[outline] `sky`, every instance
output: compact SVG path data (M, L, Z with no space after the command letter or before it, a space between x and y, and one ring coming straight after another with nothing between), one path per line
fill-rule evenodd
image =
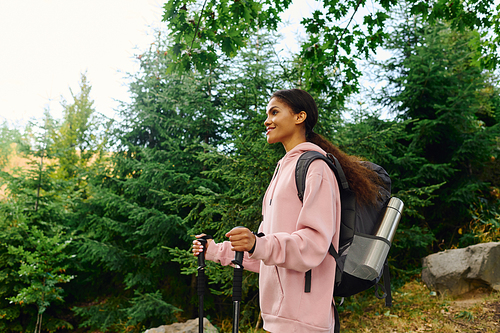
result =
M136 56L146 50L154 40L153 30L165 24L161 22L163 1L159 0L0 0L0 123L6 121L12 124L23 125L30 119L41 119L46 108L53 117L60 119L62 115L61 99L71 102L70 88L74 93L78 93L81 74L86 72L87 78L92 87L91 97L94 101L95 110L109 117L113 117L120 101L128 101L129 97L126 78L127 74L137 72L139 68ZM312 0L295 0L282 18L292 23L280 31L290 38L285 44L293 49L292 41L295 37L302 16L321 6Z
M88 79L92 87L91 96L95 101L95 109L111 117L118 104L116 100L128 98L127 88L124 84L125 73L137 71L139 65L133 60L139 49L146 49L148 44L153 41L153 36L148 34L154 26L161 24L161 3L154 0L0 0L0 43L2 51L0 55L0 116L11 121L22 121L32 117L41 118L45 108L49 108L54 117L58 118L62 117L61 97L71 101L70 87L75 93L79 91L80 74L86 71Z

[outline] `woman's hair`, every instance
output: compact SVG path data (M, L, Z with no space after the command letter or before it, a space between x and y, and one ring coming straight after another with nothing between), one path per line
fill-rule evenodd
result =
M364 204L374 203L378 194L378 188L376 184L381 182L378 175L373 171L365 167L360 163L361 159L357 157L346 154L322 136L312 131L318 120L318 108L312 96L304 90L295 89L275 91L271 98L277 98L288 105L296 115L304 110L307 115L305 122L306 140L319 146L325 151L334 155L339 161L345 174L350 187L356 194L357 201Z

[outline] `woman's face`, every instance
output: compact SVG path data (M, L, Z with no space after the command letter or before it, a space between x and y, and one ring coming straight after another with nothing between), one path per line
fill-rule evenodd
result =
M266 111L267 118L264 123L266 127L266 132L267 140L269 144L280 142L284 145L286 150L296 143L297 139L301 140L302 139L300 135L303 123L303 119L305 112L297 114L294 114L290 107L279 99L275 97L270 100L267 106Z

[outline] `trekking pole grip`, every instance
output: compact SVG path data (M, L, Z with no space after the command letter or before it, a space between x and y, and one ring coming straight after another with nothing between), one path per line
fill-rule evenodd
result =
M197 284L198 295L204 295L205 289L205 274L204 270L206 266L205 257L206 250L208 241L208 239L212 239L212 236L206 235L204 236L199 238L198 240L201 244L203 247L203 251L198 254L198 269L197 267L198 273L198 286Z
M198 254L198 270L203 269L205 266L206 268L205 260L205 256L207 248L207 244L209 239L213 239L213 237L209 235L205 235L197 239L201 244L203 246L203 250L202 252Z
M233 329L232 333L239 333L239 321L240 303L242 299L242 286L243 264L242 266L243 258L243 252L236 251L235 255L235 259L231 262L235 265L234 269L233 282L233 294L232 298L233 304Z
M243 252L236 252L235 255L235 259L232 261L235 266L234 274L233 279L233 295L232 300L234 301L238 301L238 302L242 300L242 282L243 264L242 266L243 258Z
M202 268L206 267L205 259L205 255L206 249L207 240L203 238L199 238L198 240L201 244L203 247L203 251L198 254L198 270L202 269Z
M212 239L212 236L205 235L197 239L203 247L203 251L198 254L198 266L197 291L199 298L199 322L198 326L199 328L198 332L203 333L204 331L203 323L204 315L204 305L205 283L205 269L206 265L205 260L205 256L208 239Z
M206 267L205 258L205 249L207 241L207 240L203 239L199 239L200 242L204 248L202 252L198 254L198 277L197 281L198 285L197 287L198 295L200 296L204 295L205 291L205 275L204 268Z

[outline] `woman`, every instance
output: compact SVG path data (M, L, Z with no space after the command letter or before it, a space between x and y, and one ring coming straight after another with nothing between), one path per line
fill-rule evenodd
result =
M334 174L324 161L316 160L309 166L303 201L298 198L295 181L295 166L300 154L310 150L334 154L341 163L351 187L356 193L359 201L370 202L376 198L377 189L370 180L377 176L371 171L361 166L358 159L345 154L313 130L318 118L318 111L315 101L307 92L298 89L275 91L267 106L265 123L267 140L270 144L280 142L286 150L285 156L280 160L264 197L262 211L263 220L258 230L265 235L257 238L248 228L235 228L226 234L230 241L217 244L212 241L207 242L206 258L228 266L234 258L234 251L245 251L243 267L259 273L259 284L260 304L265 330L272 332L333 332L335 323L333 301L333 292L335 276L335 259L327 253L331 242L338 249L340 218L341 211L339 189ZM305 291L305 272L311 271L311 291ZM196 239L193 243L193 255L197 255L204 249Z

